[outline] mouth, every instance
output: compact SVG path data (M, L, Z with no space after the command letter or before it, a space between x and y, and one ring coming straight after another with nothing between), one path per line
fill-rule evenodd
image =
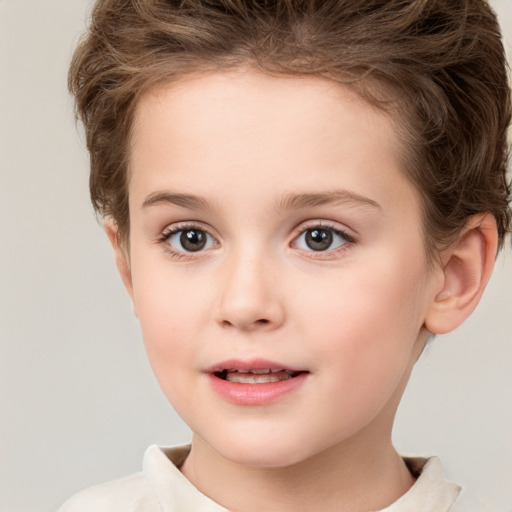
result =
M214 372L212 373L218 378L230 382L244 384L263 384L279 382L294 378L306 372L283 369L264 368L262 369L250 369L230 368Z
M291 367L283 364L263 359L239 360L232 359L218 364L209 368L207 372L217 379L230 383L255 385L260 384L268 384L277 383L294 379L303 374L309 373L309 371Z
M283 364L262 359L244 360L233 359L214 365L205 371L210 375L211 388L220 396L233 404L248 406L271 404L297 391L304 385L310 372L306 370L290 367Z

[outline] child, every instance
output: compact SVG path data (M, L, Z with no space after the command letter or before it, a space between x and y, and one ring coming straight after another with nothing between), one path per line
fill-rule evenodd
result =
M86 129L90 157L92 203L102 215L120 273L139 320L151 365L166 396L193 431L192 445L172 448L150 447L145 455L142 473L81 492L66 503L60 511L338 511L435 512L472 510L464 491L444 479L438 459L400 458L390 442L395 413L414 364L431 336L452 331L469 316L478 303L510 226L509 187L506 181L506 132L511 114L504 55L494 14L484 0L267 0L99 0L93 12L90 31L75 53L70 73L70 86Z

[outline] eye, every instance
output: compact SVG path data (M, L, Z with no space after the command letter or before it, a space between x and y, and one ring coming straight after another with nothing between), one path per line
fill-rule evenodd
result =
M341 230L326 226L315 226L302 231L301 233L295 242L295 246L299 249L310 251L321 252L336 249L353 240L353 239L342 231Z
M204 230L195 228L187 228L185 229L179 229L173 230L165 234L165 241L170 245L172 249L178 252L196 252L211 248L215 246L216 242L214 238Z

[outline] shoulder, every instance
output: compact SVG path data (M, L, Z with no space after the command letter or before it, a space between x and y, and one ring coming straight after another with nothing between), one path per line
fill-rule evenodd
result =
M179 469L190 451L190 445L163 448L153 445L146 450L144 455L142 472L128 477L91 487L71 497L57 512L160 512L164 509L168 512L174 511L199 510L203 512L227 512L226 510L196 489L184 476Z
M492 512L467 490L456 484L446 479L439 458L435 457L424 458L418 457L406 457L403 459L416 481L409 491L392 506L386 509L385 512L404 512L412 510L416 512Z
M66 501L57 512L134 512L159 511L160 508L149 488L149 483L143 473L138 473L128 477L94 486L79 492Z

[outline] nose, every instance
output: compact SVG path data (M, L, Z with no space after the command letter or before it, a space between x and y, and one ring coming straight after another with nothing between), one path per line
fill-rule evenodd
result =
M244 331L271 331L281 326L284 321L285 313L283 302L280 297L283 291L276 279L277 270L272 268L272 265L268 258L247 251L243 254L234 254L224 262L226 271L222 273L221 293L219 299L216 315L217 323L226 328L234 328Z

